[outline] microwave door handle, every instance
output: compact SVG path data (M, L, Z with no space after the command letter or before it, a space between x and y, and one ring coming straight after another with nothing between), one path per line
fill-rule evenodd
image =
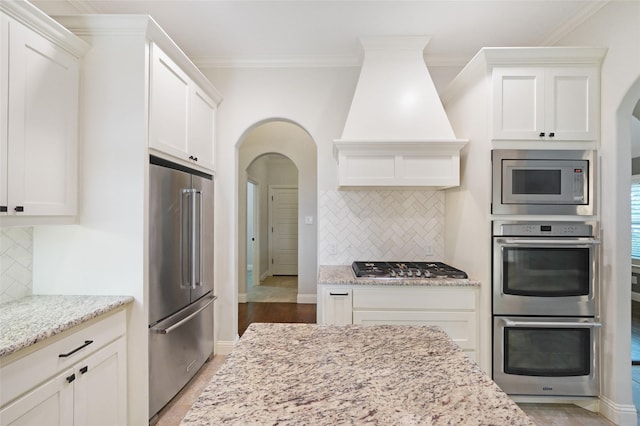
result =
M555 321L542 322L534 321L536 322L522 321L505 320L504 321L505 326L510 327L519 327L532 328L539 327L572 328L598 328L602 327L602 324L598 322L591 322L587 323L581 322L553 322Z
M586 246L599 245L601 241L596 239L590 240L573 240L575 241L556 239L542 239L538 240L532 239L504 239L500 238L495 241L500 244L516 245L520 246L527 245L561 245L582 246Z

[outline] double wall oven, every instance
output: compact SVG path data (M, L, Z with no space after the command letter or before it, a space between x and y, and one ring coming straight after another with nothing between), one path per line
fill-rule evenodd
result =
M598 341L597 301L598 289L598 241L596 224L583 222L493 221L493 228L493 367L493 378L506 393L513 395L594 396L599 394Z

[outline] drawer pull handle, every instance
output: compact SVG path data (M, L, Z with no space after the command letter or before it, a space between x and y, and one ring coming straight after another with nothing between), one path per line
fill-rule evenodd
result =
M88 366L85 366L81 368L80 371L81 374L84 374L88 372Z
M82 349L93 343L93 340L85 340L84 344L69 352L64 354L59 354L60 359L61 358L65 358L70 356Z
M67 377L66 376L66 380L68 383L72 383L76 378L75 374L73 374L71 375Z
M346 292L342 293L338 293L330 292L329 295L332 296L347 296L350 294Z

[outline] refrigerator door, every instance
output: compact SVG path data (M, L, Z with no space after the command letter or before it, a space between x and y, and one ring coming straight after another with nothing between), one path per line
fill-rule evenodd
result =
M187 231L188 227L187 218L184 210L188 204L188 192L191 188L191 174L150 163L150 187L149 272L149 324L153 325L158 321L187 306L190 302L190 298Z
M192 283L196 283L191 288L191 302L196 301L207 293L213 291L214 270L213 251L214 213L214 185L212 180L194 175L192 178L192 186L194 193L194 207L197 213L192 217L197 217L193 227L194 255L191 261L193 273Z
M149 414L151 418L178 393L213 353L213 306L214 296L208 294L199 301L155 325L149 329Z

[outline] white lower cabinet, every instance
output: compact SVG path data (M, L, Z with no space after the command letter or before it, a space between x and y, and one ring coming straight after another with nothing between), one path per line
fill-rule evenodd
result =
M349 288L344 286L336 287L327 287L323 286L321 289L321 302L318 308L318 323L323 324L340 325L353 324L352 313L352 297L353 291Z
M3 405L0 409L0 426L38 426L43 425L108 426L127 425L126 380L126 342L123 329L125 319L124 311L55 342L25 356L14 359L0 367ZM93 340L86 336L95 336Z
M478 289L474 287L450 287L402 286L373 286L369 287L351 286L327 286L321 285L318 312L318 323L337 325L352 324L375 325L433 325L441 327L470 358L475 359L478 351Z

